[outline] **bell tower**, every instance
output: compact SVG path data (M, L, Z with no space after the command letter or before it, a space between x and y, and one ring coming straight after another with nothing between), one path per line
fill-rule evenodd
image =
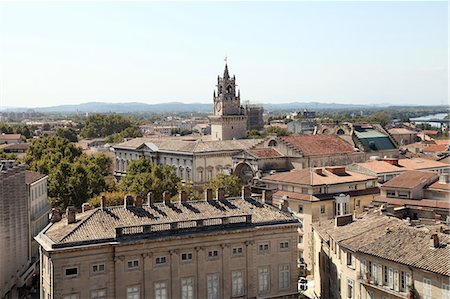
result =
M236 81L235 76L230 77L227 63L225 63L225 67L223 77L218 76L216 88L213 93L213 114L211 117L210 115L212 140L227 140L244 138L247 128L247 117L244 109L240 104L240 91L236 89Z

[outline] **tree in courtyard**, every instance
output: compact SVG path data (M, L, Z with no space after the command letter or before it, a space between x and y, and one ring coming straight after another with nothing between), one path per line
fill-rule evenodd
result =
M227 175L223 173L220 173L206 185L206 188L210 188L214 190L218 189L219 188L223 188L225 189L225 193L229 196L239 196L241 192L242 184L238 176L232 175Z

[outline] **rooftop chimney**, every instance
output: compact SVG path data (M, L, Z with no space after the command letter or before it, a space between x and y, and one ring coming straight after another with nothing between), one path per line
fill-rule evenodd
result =
M147 193L147 201L146 203L149 207L154 204L153 199L154 201L153 194L151 191Z
M432 247L437 248L439 248L440 244L439 246L439 238L437 234L432 234L431 239L431 243Z
M353 222L353 215L351 214L347 214L349 215L337 216L336 215L335 221L335 225L336 227L343 226L349 224Z
M216 194L217 200L221 200L225 199L225 189L223 188L219 188L216 190Z
M206 201L211 201L213 198L213 190L210 188L209 188L205 190L204 193L204 197Z
M267 204L272 205L273 201L272 202L273 196L272 190L263 190L262 192L262 196L263 202Z
M181 190L183 191L179 192L179 198L180 202L186 202L188 200L187 197L187 192L185 190Z
M250 197L251 197L251 188L248 186L243 186L242 188L242 192L241 192L243 200L244 199Z
M281 210L285 212L288 212L289 205L289 201L287 199L283 199L282 206L281 205Z
M132 196L128 194L128 196L127 194L124 198L124 208L126 208L132 206L133 206L133 198Z
M317 174L322 175L323 173L323 169L321 168L318 168L314 169L314 172Z
M76 208L73 206L68 206L66 210L66 212L67 224L71 224L76 222Z
M381 159L381 160L386 162L392 165L399 166L398 159L396 158L389 158L385 157Z
M338 166L336 167L326 167L325 169L329 172L333 173L334 174L341 174L346 172L345 169L346 168L342 166Z
M166 205L170 203L171 201L171 196L169 191L164 191L163 194L163 200Z
M61 214L60 210L56 208L52 208L51 211L50 215L49 213L49 218L51 222L52 223L53 223L57 222L61 220Z
M103 211L106 207L106 198L103 194L101 197L100 206Z
M82 211L83 213L87 211L91 210L91 206L90 204L86 202L87 203L83 203L82 206Z
M139 208L142 208L143 201L141 196L140 195L136 195L134 202L135 206Z

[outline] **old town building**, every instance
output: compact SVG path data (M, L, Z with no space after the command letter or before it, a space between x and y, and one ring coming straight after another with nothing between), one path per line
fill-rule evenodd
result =
M225 199L223 189L218 189L215 197L209 188L203 200L189 201L182 192L178 202L171 201L167 191L162 202L156 202L150 193L145 204L140 197L125 197L123 206L106 207L103 202L100 208L91 209L85 204L83 213L77 214L73 208L69 207L64 218L60 219L58 213L52 214L53 223L36 237L41 247L41 298L155 298L159 299L176 298L297 298L297 231L299 222L285 210L281 211L272 206L249 197L249 190L244 188L242 197ZM270 195L264 200L270 203Z
M371 176L345 170L345 167L326 167L322 168L311 168L277 173L264 177L261 181L265 187L274 190L273 201L275 205L283 203L288 206L303 223L303 229L300 233L298 246L299 252L299 257L303 259L308 264L308 270L314 270L310 267L313 258L312 243L312 222L324 219L332 219L338 216L356 213L361 213L365 207L370 205L372 201L378 194L379 190L376 186L376 178Z
M345 217L341 219L322 221L314 224L314 293L321 298L377 299L398 298L421 298L425 299L444 298L450 298L450 284L448 278L450 274L450 237L446 234L440 232L444 226L440 224L429 226L422 225L415 227L409 222L392 216L380 215L380 210L372 210L359 217Z
M163 166L167 165L171 166L179 177L187 181L191 181L197 185L201 185L211 180L219 173L232 174L232 156L236 155L246 149L250 148L259 141L255 139L229 140L217 141L205 140L186 137L166 137L164 138L136 138L114 146L115 158L115 168L114 173L117 178L126 175L127 169L131 161L143 157L155 163Z

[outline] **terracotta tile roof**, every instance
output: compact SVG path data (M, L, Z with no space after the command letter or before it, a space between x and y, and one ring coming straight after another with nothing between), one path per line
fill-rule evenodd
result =
M375 241L360 248L358 251L388 260L410 266L450 277L450 236L439 233L438 235L440 244L445 245L440 248L435 248L430 246L431 232L421 230L413 227L409 227L404 225L388 232L381 236Z
M278 197L280 199L285 196L289 199L301 200L306 201L318 201L319 199L313 195L286 191L278 190L273 193L274 197Z
M391 128L393 129L389 129L388 132L393 135L400 134L398 135L409 134L417 134L417 132L404 128Z
M374 200L374 201L384 203L400 206L407 206L424 207L433 208L446 209L450 209L450 201L448 200L435 200L425 199L417 200L405 199L393 198L379 197L375 199Z
M273 148L251 148L253 149L249 149L248 152L255 157L260 158L273 158L281 157L285 156L283 155L275 149Z
M446 190L450 190L450 183L441 183L438 181L434 183L429 186L428 189L433 189Z
M368 161L370 162L357 163L355 164L366 169L374 173L379 174L385 173L398 172L403 171L403 169L384 161Z
M450 165L449 164L433 160L421 158L413 158L411 159L399 159L398 161L399 165L410 170L417 170L426 169L437 168L450 167Z
M427 171L410 170L403 173L387 182L382 185L382 187L408 188L413 188L434 178L438 179L438 175L435 172Z
M308 168L300 170L295 170L288 172L282 172L267 176L262 178L262 181L277 182L296 184L314 186L327 185L356 182L371 180L377 179L375 177L351 171L345 171L345 174L338 175L326 170L327 166L323 168ZM322 171L322 175L317 173L317 169Z
M426 152L441 152L448 151L449 149L449 145L443 144L434 144L427 146L423 148L423 151Z
M295 221L293 217L279 210L272 206L260 203L250 198L245 199L239 198L229 198L222 201L214 200L209 202L203 201L190 201L186 203L173 203L166 205L162 203L157 203L153 206L149 207L145 206L141 208L133 206L126 208L122 206L108 207L103 210L99 208L83 213L77 214L77 222L72 224L67 224L66 220L64 219L51 225L47 230L42 233L52 241L58 244L67 244L75 242L90 243L113 239L116 237L116 228L127 226L135 226L177 223L183 221L187 221L232 216L252 215L252 223L258 225L263 225L269 223L289 223Z
M434 140L436 144L445 145L450 145L450 139L436 139Z
M11 140L16 140L21 139L21 134L6 134L2 133L4 134L0 134L0 140L6 140L4 141Z
M29 148L31 144L29 143L16 143L14 144L9 144L1 148L6 151L4 152L20 150L25 151Z
M323 155L340 154L351 153L355 152L354 147L340 138L332 135L306 135L304 136L290 136L282 137L281 140L286 143L292 146L298 150L302 152L302 154L307 156L312 155Z
M25 181L27 185L31 184L47 176L45 175L37 172L26 170L25 175Z
M377 211L356 219L352 223L339 227L335 227L333 220L318 222L313 224L314 228L326 242L331 237L342 246L355 252L359 252L406 265L448 276L450 275L450 236L443 234L437 234L442 245L439 249L430 247L430 240L432 232L418 228L410 227L408 223L394 217L380 216Z

